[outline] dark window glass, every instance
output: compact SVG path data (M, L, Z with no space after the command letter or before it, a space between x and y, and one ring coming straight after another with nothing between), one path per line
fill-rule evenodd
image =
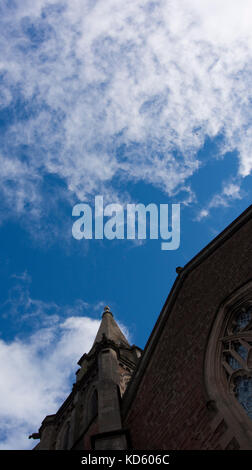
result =
M239 402L243 407L250 418L252 419L252 378L250 377L237 377L235 381L235 388L236 396Z
M249 308L238 313L235 320L234 332L237 332L242 330L247 327L250 322L252 318L252 307L249 307Z

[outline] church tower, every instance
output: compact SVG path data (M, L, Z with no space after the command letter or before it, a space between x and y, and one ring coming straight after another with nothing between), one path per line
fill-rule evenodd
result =
M76 381L71 392L56 414L47 416L43 421L38 433L34 433L30 437L35 439L39 438L41 442L34 448L40 450L53 450L62 449L77 450L94 449L105 450L128 449L127 431L122 428L121 411L121 399L131 378L142 351L134 345L130 345L116 322L110 309L106 306L102 316L102 320L91 350L80 358L78 363L80 367L76 374Z

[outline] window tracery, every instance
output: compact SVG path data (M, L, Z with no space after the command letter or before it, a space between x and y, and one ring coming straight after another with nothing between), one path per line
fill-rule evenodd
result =
M229 391L236 399L245 411L249 418L252 420L252 306L250 303L235 310L228 321L224 336L221 340L223 345L222 356L222 363L228 383Z
M220 305L216 313L215 319L212 326L205 355L205 381L208 403L213 403L213 409L216 413L216 422L223 419L227 426L227 430L225 438L223 436L223 441L230 439L232 435L240 449L251 449L252 444L252 280L251 280L231 293Z

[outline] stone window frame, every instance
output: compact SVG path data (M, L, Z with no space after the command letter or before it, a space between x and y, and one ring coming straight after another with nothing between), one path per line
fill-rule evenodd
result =
M239 310L252 306L252 280L234 292L220 305L210 332L205 358L205 384L209 400L214 403L218 412L224 419L234 437L238 442L241 449L252 449L252 421L236 398L234 388L225 371L224 348L224 343L233 340L234 341L239 337L246 336L252 338L252 330L246 332L246 328L242 333L235 333L232 337L230 327ZM231 375L232 379L239 374L241 375L241 370L235 374L235 370ZM252 371L248 371L250 377Z
M88 428L97 417L98 416L99 404L99 400L98 383L96 382L88 386L83 388L80 393L80 399L79 397L80 405L80 411L81 417L79 426L82 431L82 432L88 429ZM92 405L94 394L97 394L97 412L98 413L94 414L92 409Z
M68 417L64 422L62 425L57 437L56 444L56 450L68 450L69 446L69 440L70 428L71 424L70 421L70 417Z
M96 419L98 415L98 409L99 403L97 386L92 388L92 393L90 394L88 406L89 416L88 420L90 423L94 421L95 417Z

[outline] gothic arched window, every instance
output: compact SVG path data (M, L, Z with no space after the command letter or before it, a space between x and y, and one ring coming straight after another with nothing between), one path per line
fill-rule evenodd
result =
M211 333L206 354L205 371L206 386L210 400L215 402L216 408L232 431L241 448L251 448L252 436L252 281L238 290L227 299L221 306L217 314Z
M229 388L229 393L233 395L233 396L244 409L248 417L252 420L252 304L248 304L236 309L232 314L229 320L226 330L222 339L223 346L222 355L222 361L226 376Z
M92 421L98 414L98 393L96 389L95 389L91 397L90 402L90 410L89 421Z

